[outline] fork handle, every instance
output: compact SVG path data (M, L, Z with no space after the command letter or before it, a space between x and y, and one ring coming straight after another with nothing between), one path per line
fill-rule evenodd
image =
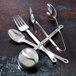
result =
M26 30L26 31L31 37L37 44L40 44L40 42L33 34L30 30Z
M39 48L44 52L45 52L52 61L52 62L56 62L57 60L54 56L54 54L46 49L43 45ZM26 31L37 44L40 44L40 41L34 36L30 30L26 30Z

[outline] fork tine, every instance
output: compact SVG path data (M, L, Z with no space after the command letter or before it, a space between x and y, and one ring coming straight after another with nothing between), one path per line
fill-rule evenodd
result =
M17 18L21 25L25 25L24 24L19 15L18 14Z
M18 28L19 28L19 26L16 19L16 15L15 17L13 17L15 23Z
M15 18L15 19L19 27L21 26L21 25L16 15Z
M23 24L26 24L27 25L22 18L18 15Z
M21 26L23 25L20 20L17 14L16 19L16 20L20 27Z

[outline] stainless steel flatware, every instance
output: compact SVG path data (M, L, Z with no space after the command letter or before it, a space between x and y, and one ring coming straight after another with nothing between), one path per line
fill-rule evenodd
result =
M40 44L36 47L35 45L34 49L35 49L39 48L40 46L41 51L42 49L44 53L45 52L51 59L51 53L52 55L53 56L62 61L65 63L66 63L70 62L66 59L59 56L55 54L50 51L46 50L45 48L41 48L40 45L41 47L43 43L46 43L44 41L48 39L49 38L44 38L46 39L41 42L38 43ZM60 26L62 27L58 26L60 27L58 28L49 35L49 37L51 37L56 34L59 30L60 29L64 27Z
M18 14L17 16L13 17L14 21L15 21L16 25L20 31L26 31L33 40L38 44L40 44L40 42L32 33L29 29L29 27ZM54 58L54 54L49 51L42 45L41 47L40 47L42 51L48 55L48 57L53 61L51 62L56 62L57 61L55 57Z
M32 9L30 7L30 19L32 23L38 25L42 31L45 35L47 38L49 36L42 27L38 22L37 20L36 22L36 20L33 13ZM56 49L60 52L61 50L52 39L52 38L49 37L49 41L54 45ZM62 26L63 28L63 25Z
M50 17L53 17L51 18L55 19L57 27L59 26L58 22L56 17L57 15L56 9L49 3L47 3L48 12L45 13ZM63 48L62 51L65 51L66 49L66 48L62 34L60 30L59 31L59 32L61 36L62 41L64 46L64 50Z

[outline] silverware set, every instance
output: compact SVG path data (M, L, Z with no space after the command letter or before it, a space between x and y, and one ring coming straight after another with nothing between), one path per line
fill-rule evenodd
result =
M57 27L52 33L48 35L44 29L42 27L37 20L36 21L33 13L33 12L31 8L29 9L30 15L30 21L31 21L33 25L37 25L42 31L46 37L45 39L44 39L40 42L36 36L30 31L29 27L19 15L14 16L13 18L16 25L18 29L18 30L13 29L9 29L8 32L8 34L12 40L18 43L22 43L23 42L33 47L34 48L28 48L28 47L24 49L19 53L18 58L18 63L21 68L26 68L24 67L29 68L35 66L38 62L39 61L39 57L36 51L38 48L41 52L42 51L49 57L51 61L55 63L56 61L57 63L57 59L61 60L62 62L67 63L69 62L69 60L60 56L57 55L50 50L48 50L42 45L48 41L49 40L57 50L57 51L62 52L60 51L65 51L66 49L66 47L63 39L62 34L60 30L64 27L63 25L59 25L56 18L57 14L55 9L52 5L48 3L47 6L49 12L47 12L47 15L53 18L54 19L55 19L57 26ZM56 43L52 40L52 38L55 34L59 33L61 36L64 47L64 49L63 50L58 47ZM32 42L26 39L25 36L20 32L24 32L24 31L32 38L35 43Z

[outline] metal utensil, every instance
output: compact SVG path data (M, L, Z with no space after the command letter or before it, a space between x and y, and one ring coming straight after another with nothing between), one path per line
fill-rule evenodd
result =
M26 31L33 40L38 44L40 44L40 42L32 33L29 29L29 26L24 22L22 18L18 15L18 16L13 17L14 21L15 21L16 25L20 31ZM54 54L53 54L49 51L42 45L41 47L40 47L42 51L48 55L48 57L53 61L51 62L56 62L57 61L55 57L54 58ZM49 52L50 52L50 53L49 54Z
M29 50L26 50L26 49L29 49L31 52L32 50L34 51L38 49L40 49L41 50L40 46L44 44L46 39L47 40L47 38L45 39L42 42L41 41L39 45L37 45L29 41L24 39L24 35L22 33L14 29L10 29L10 30L8 30L8 34L11 37L11 39L13 39L15 42L18 42L18 43L24 42L30 45L29 45L34 47L34 49L33 48L27 48L19 53L20 53L18 57L19 57L19 62L21 64L21 66L23 66L24 67L24 65L23 65L24 63L23 64L21 59L22 59L22 57L26 56L26 58L28 58L28 59L32 59L33 56L31 56L30 57L28 56L29 54L28 55L26 53ZM63 58L53 53L56 58L64 62L64 63L68 63L69 61L67 59ZM54 35L58 32L58 28L49 35L51 38ZM50 51L48 51L48 53L50 57ZM28 65L25 64L25 67L28 67ZM32 64L30 63L30 66L29 67L31 67L32 66ZM34 63L33 65L35 65ZM23 52L23 51L25 51ZM22 37L23 37L23 38ZM24 41L25 40L25 41ZM28 43L27 42L28 42ZM52 52L51 53L52 53ZM33 54L32 54L33 55ZM35 60L35 59L34 59ZM37 59L38 60L38 59Z
M45 13L50 17L53 17L55 19L57 27L59 26L58 22L56 17L57 15L56 9L49 3L47 3L48 12ZM64 46L64 50L63 48L62 51L65 51L66 49L66 48L62 34L60 30L59 31L59 32L61 36L62 41Z
M36 20L33 13L32 9L30 7L30 19L32 23L38 25L42 31L45 35L47 38L48 36L48 35L42 27L38 22L37 20L36 22ZM61 50L52 39L53 38L49 38L49 41L54 45L56 49L60 52ZM62 27L64 26L62 25L61 25Z

